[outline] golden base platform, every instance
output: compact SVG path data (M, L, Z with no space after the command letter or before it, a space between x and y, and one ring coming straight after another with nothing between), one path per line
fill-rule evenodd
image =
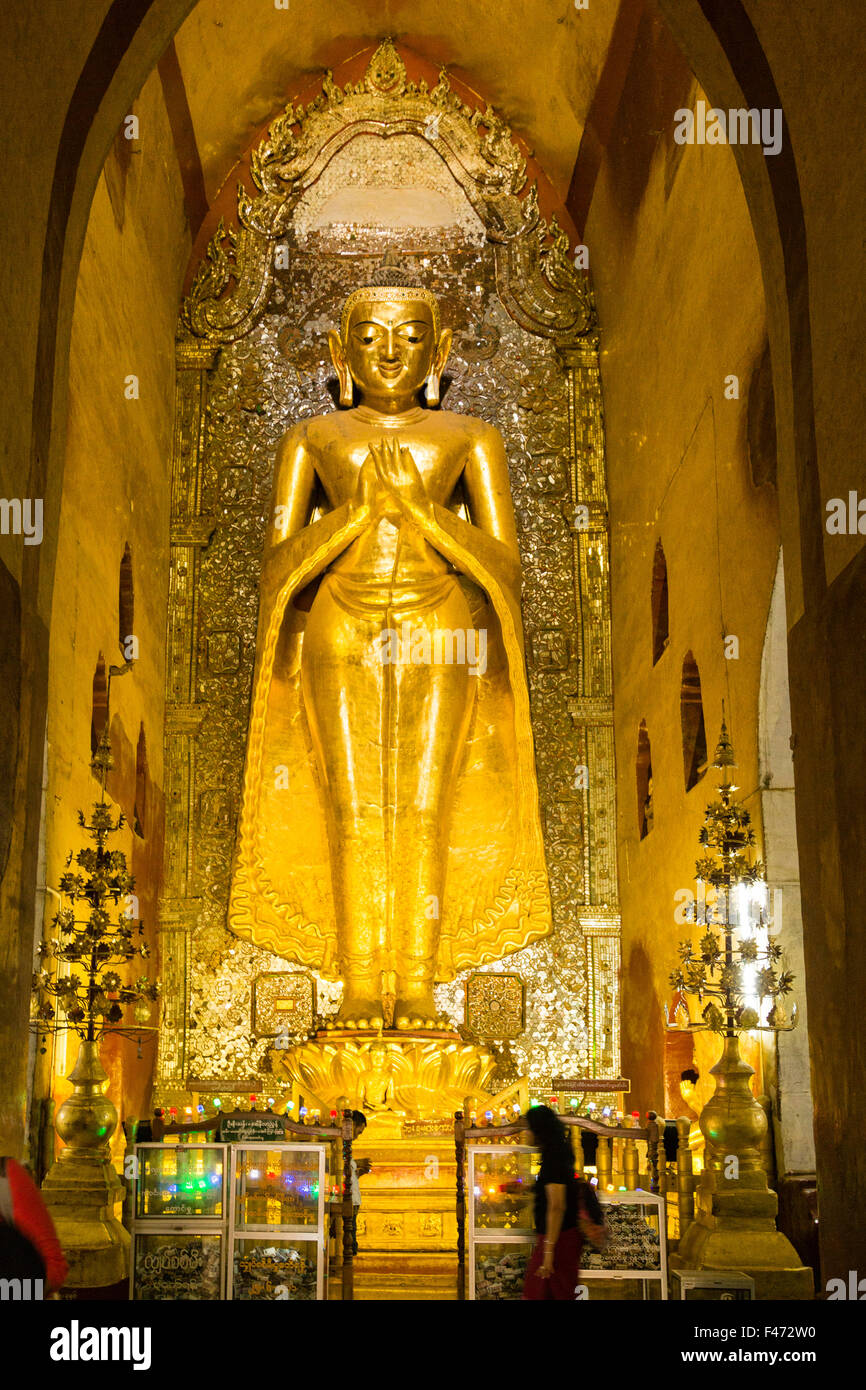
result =
M271 1052L274 1075L287 1082L306 1103L333 1109L347 1106L364 1111L368 1126L352 1147L355 1158L371 1160L371 1172L360 1179L362 1199L357 1225L359 1255L375 1260L375 1256L437 1257L447 1265L456 1255L456 1162L452 1119L455 1111L463 1109L467 1097L473 1097L481 1107L488 1098L485 1087L497 1063L492 1051L466 1043L458 1034L436 1028L379 1031L341 1028L324 1031L286 1051ZM424 1297L447 1297L439 1270ZM401 1281L393 1263L373 1278L371 1289L384 1279ZM390 1297L394 1294L369 1292L369 1297Z
M456 1033L435 1028L381 1030L340 1028L320 1031L312 1038L285 1051L271 1050L273 1075L331 1109L342 1099L367 1113L398 1112L411 1119L451 1118L469 1095L482 1102L487 1098L486 1085L497 1063L492 1051L466 1042Z
M368 1254L362 1249L354 1263L353 1301L456 1301L458 1296L456 1252L429 1254L402 1254L392 1252L386 1255ZM339 1279L332 1279L328 1299L339 1300L341 1292Z
M355 1157L371 1159L371 1172L360 1179L362 1202L357 1225L359 1252L456 1252L457 1239L455 1205L456 1163L453 1131L444 1123L440 1134L415 1133L412 1121L404 1121L401 1133L395 1133L392 1122L397 1116L371 1115L366 1129L353 1147Z

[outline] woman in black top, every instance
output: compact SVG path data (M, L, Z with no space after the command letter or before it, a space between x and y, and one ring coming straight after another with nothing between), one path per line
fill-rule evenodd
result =
M535 1185L535 1225L537 1240L527 1271L523 1297L527 1300L571 1300L575 1298L584 1233L596 1246L605 1243L603 1216L593 1189L574 1175L575 1162L569 1131L553 1110L545 1106L534 1106L527 1111L526 1120L533 1142L541 1151L541 1164Z

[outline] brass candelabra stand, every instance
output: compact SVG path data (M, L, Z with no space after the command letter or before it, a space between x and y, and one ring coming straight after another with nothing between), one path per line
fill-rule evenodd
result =
M134 939L143 935L143 925L119 905L130 898L135 881L127 868L125 853L107 848L107 838L123 827L124 815L114 816L105 799L105 781L112 764L106 729L91 764L101 779L101 795L88 820L79 811L79 823L94 845L70 854L59 887L67 905L60 907L52 921L53 932L37 948L42 966L33 975L34 1008L31 1026L41 1038L44 1052L48 1036L69 1030L81 1039L77 1058L68 1078L74 1089L57 1111L55 1126L65 1146L44 1180L43 1190L70 1267L69 1287L99 1287L114 1284L125 1276L129 1236L114 1214L114 1207L123 1197L123 1189L110 1162L109 1143L118 1122L117 1109L103 1091L108 1078L99 1058L99 1039L112 1032L137 1041L140 1055L143 1038L155 1035L156 1027L149 1024L151 1005L159 996L159 983L145 975L125 984L119 969L150 953L146 943ZM132 1006L133 1020L126 1022L123 1014Z
M767 1116L749 1088L754 1069L740 1057L740 1033L789 1031L797 1024L797 1008L785 1009L785 998L791 991L793 976L784 967L782 946L769 930L763 899L763 864L752 857L755 837L748 810L735 801L730 771L736 764L724 719L713 765L722 773L717 799L708 804L700 837L702 853L695 866L698 885L716 890L715 904L695 905L691 919L705 930L696 949L691 941L680 943L680 966L670 975L671 984L681 995L694 997L702 1007L700 1019L685 1025L690 1031L709 1030L723 1037L722 1056L711 1071L716 1083L715 1093L701 1112L699 1124L706 1143L705 1165L695 1195L695 1220L686 1231L671 1265L683 1269L737 1270L753 1276L759 1298L810 1298L814 1292L811 1271L801 1266L789 1239L776 1229L777 1195L769 1187L760 1148L767 1131Z

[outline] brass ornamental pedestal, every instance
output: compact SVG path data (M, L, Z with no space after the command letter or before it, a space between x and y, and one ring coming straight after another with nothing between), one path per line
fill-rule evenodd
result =
M120 1281L127 1275L130 1238L114 1211L123 1200L124 1190L110 1162L108 1143L117 1125L117 1112L113 1103L102 1092L108 1077L98 1057L99 1042L83 1040L69 1080L73 1083L73 1094L58 1108L56 1130L66 1145L44 1180L42 1189L69 1267L66 1289L107 1287Z
M722 1035L722 1057L710 1071L716 1080L715 1093L703 1109L699 1123L706 1142L706 1164L695 1193L695 1218L684 1233L670 1267L685 1270L739 1271L754 1278L757 1299L810 1299L814 1293L812 1269L802 1266L788 1238L775 1228L779 1197L770 1189L761 1151L768 1129L767 1116L749 1087L754 1071L740 1056L739 1033L789 1031L797 1022L796 1005L789 1015L783 1001L791 990L792 974L784 968L783 950L766 923L762 908L755 923L748 910L749 893L759 892L764 865L751 859L755 838L748 811L736 799L730 770L736 765L724 718L713 765L722 773L717 799L708 805L700 838L703 854L696 866L697 881L715 890L721 915L709 912L705 895L703 911L693 918L704 930L697 948L689 941L680 945L681 967L670 976L673 987L704 1004L700 1022L688 1024L691 1029L706 1029Z
M740 1058L738 1036L726 1036L722 1057L710 1072L716 1079L716 1091L701 1113L699 1124L706 1141L707 1160L695 1194L695 1218L681 1240L678 1252L671 1256L670 1267L685 1270L706 1269L740 1271L754 1278L757 1299L811 1299L814 1291L812 1270L802 1266L788 1238L775 1227L779 1198L769 1187L758 1149L767 1129L766 1115L748 1087L754 1070Z

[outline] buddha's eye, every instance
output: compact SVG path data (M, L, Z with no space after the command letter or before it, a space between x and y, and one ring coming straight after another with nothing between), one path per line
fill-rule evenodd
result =
M354 332L355 340L363 345L370 345L376 342L381 336L381 331L374 324L357 327Z

